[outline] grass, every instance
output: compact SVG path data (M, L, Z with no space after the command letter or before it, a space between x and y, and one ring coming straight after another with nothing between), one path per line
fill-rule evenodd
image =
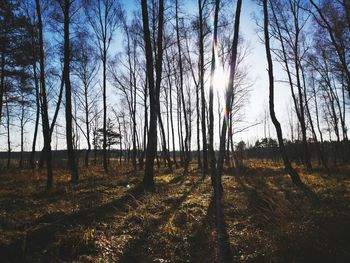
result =
M0 177L0 259L5 262L216 262L219 253L216 235L210 178L202 179L201 172L196 169L196 164L191 164L188 175L183 176L183 169L176 169L172 173L162 168L156 174L156 193L143 192L139 186L142 179L142 171L132 172L128 166L119 167L115 165L107 175L98 167L91 167L87 170L81 168L81 178L78 184L73 186L69 182L69 176L65 170L56 170L54 176L55 186L51 193L45 191L45 174L29 170L5 172ZM318 198L311 198L292 185L288 176L279 163L256 161L245 161L245 167L238 169L227 169L223 177L223 181L225 192L223 200L224 224L228 237L233 262L350 262L350 189L349 166L340 167L329 176L320 168L309 174L305 173L301 167L297 168L303 180Z

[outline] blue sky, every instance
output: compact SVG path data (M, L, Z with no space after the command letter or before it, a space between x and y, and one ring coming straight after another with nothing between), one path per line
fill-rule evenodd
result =
M243 0L240 33L249 44L251 48L251 52L246 60L249 70L249 78L254 81L251 91L249 102L245 107L245 120L246 125L259 122L262 122L264 114L268 104L268 83L266 65L265 49L258 36L256 31L257 27L253 18L253 13L260 15L260 7L250 0ZM276 113L282 124L286 137L288 134L288 129L287 125L288 117L288 108L290 104L290 92L288 87L276 83L276 99L275 103L276 109ZM259 138L264 137L264 125L260 124L244 132L234 136L234 141L244 140L253 143ZM134 9L139 8L140 2L135 0L129 1L122 1L124 7L127 13L129 19L132 18ZM110 51L111 58L116 53L121 50L122 33L118 31L115 36ZM19 150L19 133L18 128L14 128L14 132L10 135L12 136L13 150ZM197 4L196 0L184 1L186 7L186 11L191 10L197 13ZM32 137L32 130L28 124L27 128L26 149L29 150ZM276 79L281 79L284 75L279 66L275 62L275 73ZM109 85L108 89L109 97L115 99L115 90ZM6 150L5 136L2 136L0 151ZM270 123L271 136L274 137L275 133L273 126ZM41 132L38 141L38 149L42 144ZM53 148L55 148L55 137L53 137ZM235 11L235 2L231 8ZM64 136L59 141L65 142ZM65 143L58 142L59 145L65 145ZM111 106L116 102L110 101ZM61 113L64 111L62 106ZM63 125L63 120L60 121ZM238 126L241 128L242 124Z

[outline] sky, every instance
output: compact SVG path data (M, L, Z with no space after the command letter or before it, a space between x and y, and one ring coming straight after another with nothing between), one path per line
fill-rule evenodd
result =
M242 132L234 135L234 141L238 141L243 140L250 143L254 143L258 139L264 137L264 128L263 119L268 103L268 85L267 66L264 45L259 38L257 31L257 26L253 16L254 14L259 15L261 10L259 6L251 0L244 0L242 6L240 30L240 35L244 37L245 41L249 43L251 50L245 62L248 67L249 73L249 77L253 84L248 101L244 108L244 120L245 124L239 124L239 129L245 126L256 123L262 123ZM286 137L288 134L288 129L287 125L291 102L290 90L287 86L276 83L275 88L276 97L275 104L275 108L277 116L281 122ZM119 30L116 34L110 50L111 57L117 52L122 50L122 34ZM123 0L122 2L129 18L133 17L133 11L140 3L136 0ZM13 150L19 150L19 128L15 128L17 130L11 134L13 146ZM27 136L25 146L26 150L29 150L31 146L32 132L31 128L27 126ZM197 11L196 4L196 0L184 1L186 10L190 10ZM276 62L274 63L276 80L281 75L283 79L283 72ZM0 143L0 151L6 151L6 136L1 136ZM271 137L275 137L275 131L273 126L270 122L269 127ZM115 91L108 85L108 92L111 97L115 96ZM39 135L38 142L38 148L42 147L42 139ZM53 149L55 149L55 138L53 135ZM66 145L57 141L58 147ZM235 2L231 8L235 10ZM64 141L64 136L60 139ZM64 111L63 106L61 111ZM82 141L85 139L82 136Z

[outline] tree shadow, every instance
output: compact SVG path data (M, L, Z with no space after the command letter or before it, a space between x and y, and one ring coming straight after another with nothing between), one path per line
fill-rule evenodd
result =
M129 190L121 197L105 204L96 207L78 210L69 214L58 212L41 216L29 225L25 226L25 230L23 238L18 239L10 243L0 247L0 256L8 262L18 262L25 261L26 257L31 257L43 253L55 239L56 235L65 233L77 226L91 226L94 222L104 220L117 211L126 211L129 209L128 204L136 198L140 198L144 192L142 187L140 184Z
M317 195L308 188L302 189L291 184L286 177L269 179L263 176L235 175L235 180L240 187L241 191L247 198L247 209L252 216L250 221L256 228L265 232L265 234L270 235L271 242L277 242L278 249L268 256L284 262L346 262L350 259L349 248L349 236L344 233L349 231L349 219L345 218L346 211L335 207L334 201L331 205L325 203L322 196Z
M128 243L119 261L120 262L126 262L124 263L133 262L153 262L153 260L149 258L148 244L150 239L157 229L168 221L171 217L193 191L193 190L199 186L202 182L201 180L197 180L191 187L191 188L180 196L180 198L171 201L169 208L163 212L163 216L159 219L155 219L146 226L138 236L133 237Z
M214 218L215 222L216 231L216 235L218 248L218 262L221 262L228 263L233 261L233 251L231 249L229 236L227 230L227 225L225 219L224 211L222 205L222 201L220 200L215 200L215 196L212 196L210 204L208 210L210 216L211 213L211 218Z

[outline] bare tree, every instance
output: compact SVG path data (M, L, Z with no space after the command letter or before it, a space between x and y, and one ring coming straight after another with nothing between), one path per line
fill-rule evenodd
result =
M89 166L89 157L91 150L91 123L93 122L94 118L93 114L94 106L98 99L98 92L95 91L96 83L96 76L99 70L96 51L89 40L90 35L86 32L82 32L78 34L78 40L74 43L76 46L73 51L74 51L74 58L73 71L79 80L82 85L78 85L78 90L76 95L79 101L79 105L83 112L83 118L81 118L86 128L81 130L87 142L87 149L85 155L85 166Z
M65 100L66 98L65 104L66 110L65 114L66 120L66 138L68 158L68 165L70 170L71 176L71 180L74 184L78 179L78 171L75 156L73 145L73 139L72 122L73 118L72 113L72 101L71 96L72 96L70 76L70 62L71 58L70 45L70 30L71 6L73 1L69 0L65 0L63 9L64 13L64 64L63 77L65 85Z
M199 41L198 39L199 45L199 71L200 69L199 77L201 96L201 113L202 123L201 121L202 129L202 133L203 155L203 173L206 174L208 169L207 147L207 143L206 120L206 102L205 98L204 77L204 34L205 36L204 29L204 19L203 15L204 7L206 3L206 0L198 0L199 20Z
M293 183L301 187L303 184L298 174L291 165L284 145L282 131L281 126L276 116L274 108L274 83L273 66L271 52L270 44L269 21L268 7L267 0L263 0L264 24L264 34L266 55L268 64L269 86L269 104L270 116L273 123L275 127L279 144L279 148L283 159L285 168L291 177Z
M51 141L49 121L48 114L48 107L46 91L45 74L45 57L44 53L43 32L43 28L42 24L41 11L40 0L36 0L36 9L38 20L39 45L39 50L40 72L40 83L41 107L42 121L43 129L44 145L45 155L47 170L47 188L49 191L52 187L53 181L52 175L51 150Z
M307 101L304 100L306 87L302 81L301 64L301 58L306 52L306 47L303 49L305 41L305 35L304 31L305 25L308 19L302 12L303 7L300 0L288 0L284 5L277 1L272 1L270 6L273 16L272 22L270 23L274 34L280 43L281 47L281 50L275 52L283 65L287 74L296 114L300 125L302 135L303 155L304 164L309 172L312 170L311 158L307 141L307 137L306 116L307 118L306 105Z
M96 36L98 46L102 63L103 77L102 93L103 99L103 166L106 172L108 170L107 159L107 125L107 95L106 91L107 79L107 56L114 33L118 27L120 20L123 16L121 7L118 0L98 0L96 1L87 1L85 8L86 14L89 21Z
M163 52L163 35L164 13L164 4L163 0L159 1L158 25L157 48L157 54L155 68L156 74L156 78L154 78L153 54L152 53L151 39L149 27L147 0L141 0L144 38L146 59L146 69L148 81L148 85L150 101L150 125L148 133L145 174L144 175L143 181L145 189L154 189L154 174L153 170L154 160L157 150L157 119L159 112L159 97L161 80Z

